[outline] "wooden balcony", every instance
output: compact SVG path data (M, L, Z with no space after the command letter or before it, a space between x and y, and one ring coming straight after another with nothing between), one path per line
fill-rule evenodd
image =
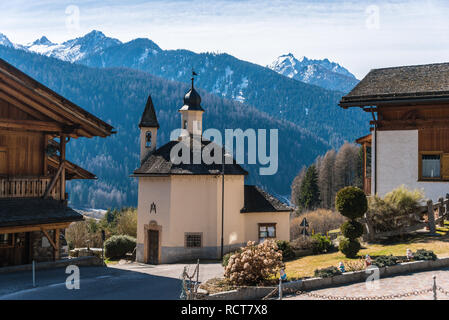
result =
M4 178L0 177L0 198L33 198L42 197L51 181L53 177L24 177ZM51 192L49 193L49 197L59 200L61 199L60 195L59 178L55 186Z

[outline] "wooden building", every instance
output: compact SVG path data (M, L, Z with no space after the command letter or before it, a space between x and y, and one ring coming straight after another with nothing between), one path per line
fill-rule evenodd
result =
M77 179L96 179L95 175L71 162L66 159L66 149L72 139L83 137L89 138L97 136L106 137L112 134L113 127L92 115L28 76L0 58L0 266L16 265L29 263L33 260L40 261L57 260L60 256L60 234L71 222L84 219L81 215L67 206L66 180Z
M364 170L366 183L371 183L370 192L382 195L403 184L412 189L418 188L423 189L427 197L435 201L440 197L449 193L449 63L386 68L371 70L359 84L348 94L341 99L340 106L344 108L359 107L373 116L370 122L372 134L356 140L364 146L364 151L372 149L371 164L371 177ZM366 186L365 190L370 189Z

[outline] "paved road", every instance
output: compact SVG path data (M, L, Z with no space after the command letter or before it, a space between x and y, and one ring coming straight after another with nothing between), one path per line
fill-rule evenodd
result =
M9 299L59 299L63 300L70 299L86 299L90 300L99 299L179 299L181 285L180 276L185 264L160 265L154 266L134 263L104 267L80 267L80 290L68 290L65 283L68 276L65 272L65 268L61 268L49 270L41 270L36 272L36 281L37 287L32 288L32 276L30 271L7 274L0 274L0 300ZM222 275L223 270L220 264L216 263L200 265L200 281L204 281L209 278Z
M438 270L415 273L380 279L378 288L367 289L365 282L348 285L332 288L317 290L312 291L313 293L323 295L328 295L340 297L344 296L349 297L370 297L404 293L423 290L432 288L433 282L433 275L436 275L436 279L437 285L449 292L449 268ZM408 296L409 297L399 297L392 300L428 300L433 299L433 292L429 292L424 294ZM319 299L314 297L310 297L303 295L295 296L286 297L286 299L299 300L306 300ZM449 296L437 291L437 300L449 300Z

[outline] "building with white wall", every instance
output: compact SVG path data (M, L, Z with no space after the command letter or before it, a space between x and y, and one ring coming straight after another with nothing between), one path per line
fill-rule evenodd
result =
M370 124L371 134L356 140L364 147L365 153L364 188L367 193L383 195L395 188L403 184L410 189L422 189L426 197L435 201L449 193L449 63L398 67L371 70L359 84L348 94L341 99L340 106L344 108L359 107L373 115ZM369 151L371 160L369 164L367 155Z

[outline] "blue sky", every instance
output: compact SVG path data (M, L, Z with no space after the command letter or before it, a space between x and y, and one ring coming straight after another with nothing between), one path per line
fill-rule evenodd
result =
M372 68L391 66L449 61L449 2L436 0L422 1L294 1L290 0L230 1L148 1L130 0L126 1L62 0L10 0L0 2L0 32L5 34L14 42L23 44L45 35L53 42L59 42L83 35L93 29L101 30L108 36L127 41L139 37L150 38L164 49L187 49L197 52L227 52L241 59L264 65L270 64L277 56L290 52L299 57L304 55L310 58L328 58L345 66L360 79ZM77 23L72 22L79 11Z

